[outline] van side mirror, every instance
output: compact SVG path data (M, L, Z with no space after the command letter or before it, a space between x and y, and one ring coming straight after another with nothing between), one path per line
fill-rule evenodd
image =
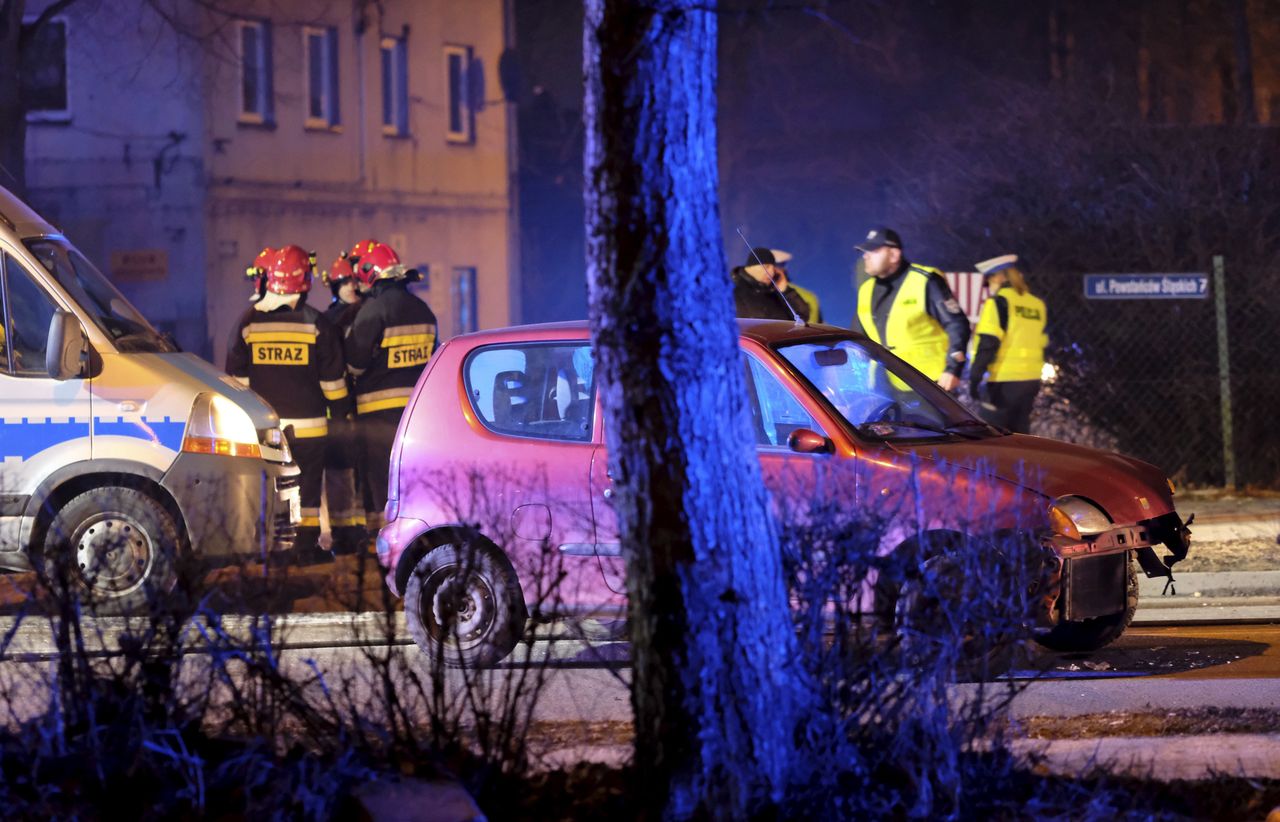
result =
M45 358L45 367L50 378L61 381L81 376L83 369L82 362L86 344L84 332L79 320L71 313L60 309L55 311L51 319L48 334Z
M788 446L793 452L810 454L817 453L832 453L833 445L829 439L815 431L801 428L793 431L788 438Z

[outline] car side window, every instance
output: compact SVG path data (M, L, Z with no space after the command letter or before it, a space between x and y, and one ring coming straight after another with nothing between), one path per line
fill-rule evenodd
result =
M754 356L747 354L747 374L750 400L757 445L786 447L792 432L802 428L821 432L819 426L787 387Z
M4 254L3 320L4 367L11 375L33 377L48 377L45 367L45 354L49 326L56 307L52 300L23 267L10 255Z
M464 364L464 376L468 397L477 416L488 430L504 435L566 441L590 441L594 401L594 365L589 345L585 343L526 343L485 347L471 353Z

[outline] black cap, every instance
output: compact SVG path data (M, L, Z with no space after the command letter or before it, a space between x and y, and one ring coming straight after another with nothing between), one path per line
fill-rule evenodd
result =
M743 265L744 268L758 265L771 264L776 264L776 260L772 250L766 247L757 247L752 249L746 261Z
M902 248L901 240L897 232L887 227L877 226L869 230L864 240L855 246L857 250L865 252L873 251L883 247Z

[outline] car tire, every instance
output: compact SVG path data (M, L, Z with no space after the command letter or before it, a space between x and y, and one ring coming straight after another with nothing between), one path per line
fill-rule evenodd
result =
M527 613L519 580L507 557L493 544L482 538L434 547L416 563L405 586L404 605L408 630L415 643L431 658L451 667L485 667L494 665L508 656L524 634Z
M940 554L931 557L921 564L919 572L902 581L892 604L893 628L901 662L910 669L922 669L930 665L944 664L953 669L955 679L961 681L987 681L1007 673L1012 666L1016 637L1012 628L1012 617L999 607L1000 614L982 613L990 610L995 597L983 597L988 601L978 604L965 595L966 588L962 566L951 556Z
M127 614L145 611L171 596L178 581L179 527L173 515L156 499L142 491L130 488L110 486L91 489L72 498L57 511L45 534L42 549L42 567L56 595L74 597L98 614Z
M1083 620L1061 623L1045 633L1036 636L1036 642L1051 650L1061 652L1091 652L1105 647L1120 637L1132 621L1137 608L1139 595L1137 571L1131 552L1127 564L1126 591L1126 606L1122 612Z

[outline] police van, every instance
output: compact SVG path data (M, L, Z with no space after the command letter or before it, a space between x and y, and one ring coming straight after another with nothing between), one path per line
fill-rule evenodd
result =
M10 192L0 187L0 483L0 570L45 570L80 591L99 613L133 612L173 588L186 564L226 564L255 554L261 559L292 547L300 517L298 475L275 412L260 397L197 356L181 352L145 320L118 291L66 238Z

